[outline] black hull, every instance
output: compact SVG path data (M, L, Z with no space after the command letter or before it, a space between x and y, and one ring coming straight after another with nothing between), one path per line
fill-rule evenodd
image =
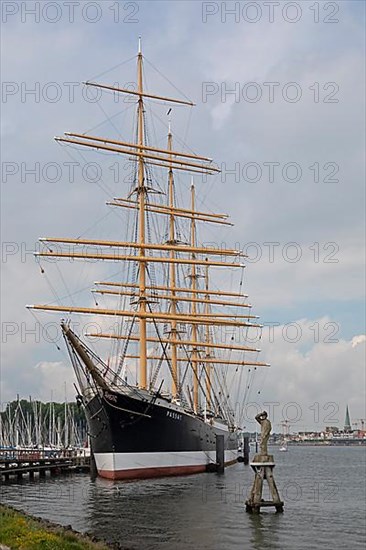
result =
M138 393L127 395L120 393L104 392L103 396L94 396L86 405L86 413L88 421L92 448L95 457L99 476L115 479L146 477L165 475L177 475L205 471L208 464L215 462L216 434L223 434L225 441L225 462L230 463L236 461L237 451L237 437L235 432L230 432L225 424L212 419L209 423L164 399L155 399L147 394L144 399Z

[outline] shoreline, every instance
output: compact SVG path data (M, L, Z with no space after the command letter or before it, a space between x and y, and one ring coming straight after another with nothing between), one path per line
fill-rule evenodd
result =
M15 550L19 549L26 550L36 550L39 548L51 548L55 550L100 550L114 549L115 550L129 550L125 547L123 547L118 543L108 543L89 534L76 531L70 526L64 526L33 515L7 504L0 503L0 549L8 550L6 549Z

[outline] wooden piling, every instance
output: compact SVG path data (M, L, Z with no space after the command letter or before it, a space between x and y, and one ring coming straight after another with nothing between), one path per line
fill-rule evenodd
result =
M216 435L216 458L217 472L220 473L224 473L225 463L225 446L224 435Z
M250 444L249 443L249 435L245 435L244 438L243 456L243 460L244 464L248 465L249 463Z
M283 512L284 503L280 498L276 484L274 479L273 470L275 466L272 455L256 455L250 464L255 474L255 478L251 490L249 497L245 503L247 512L252 513L260 513L261 507L275 507L277 513ZM264 481L266 481L268 485L272 499L267 501L262 499L263 485Z
M98 475L96 463L94 453L91 448L90 459L90 479L94 481L97 477Z

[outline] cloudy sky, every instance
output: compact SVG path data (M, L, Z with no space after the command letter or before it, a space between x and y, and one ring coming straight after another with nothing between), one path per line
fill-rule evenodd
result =
M328 423L343 425L345 407L348 403L353 421L365 418L364 225L364 8L364 2L197 2L105 2L61 2L2 2L1 74L2 80L2 273L1 304L2 320L1 403L20 395L49 400L52 391L55 399L63 400L65 380L69 399L73 396L72 373L61 341L58 350L38 323L57 323L56 316L33 316L24 306L80 291L80 297L93 280L106 274L106 266L47 266L43 275L32 254L39 236L51 235L114 238L124 219L106 206L104 201L127 192L116 176L115 157L66 149L53 142L53 136L69 130L130 139L132 103L106 95L99 99L87 94L80 82L93 79L123 86L135 82L135 60L138 36L142 35L146 83L155 92L183 98L183 93L198 105L193 109L174 108L172 116L175 135L195 151L212 156L223 170L220 176L197 184L203 207L230 213L235 228L204 235L204 241L243 248L249 255L245 272L245 289L265 325L261 345L264 357L273 367L257 375L249 401L272 410L275 425L286 415L299 429L314 427L321 429ZM153 137L160 147L166 138L166 105L156 108ZM103 174L96 184L83 168L88 162L97 162ZM183 189L188 187L189 179L181 177Z

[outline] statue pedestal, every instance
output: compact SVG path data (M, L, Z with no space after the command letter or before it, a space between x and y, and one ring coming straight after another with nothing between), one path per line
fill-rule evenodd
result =
M253 464L272 463L274 466L274 459L273 455L268 455L256 454L253 459L250 463L251 465Z
M275 466L273 455L266 455L256 454L250 465L255 473L255 477L249 497L245 503L247 512L252 513L260 513L260 507L275 507L278 514L283 512L284 503L280 498L276 484L274 479L273 470ZM272 499L266 501L262 499L263 485L264 480L267 481Z

